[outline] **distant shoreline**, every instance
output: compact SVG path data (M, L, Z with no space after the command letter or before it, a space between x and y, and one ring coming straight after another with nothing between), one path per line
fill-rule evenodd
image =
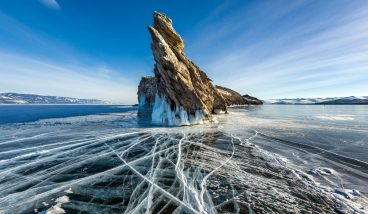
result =
M12 103L6 104L8 103L0 103L0 106L28 106L35 105L46 106L51 105L49 106L58 105L77 106L131 106L136 107L139 105L137 104L71 104L67 103L63 104L64 103L58 104L52 104L36 103L18 104ZM304 106L309 105L307 106L314 105L358 105L368 105L368 103L361 103L353 104L349 103L341 104L338 103L334 104L323 104L317 103L305 104L301 104L295 103L297 104L292 104L284 103L286 104L278 103L274 103L276 104L270 103L264 103L264 105L299 105ZM241 107L254 106L258 106L256 105L238 105L236 106L228 106L231 108Z
M300 106L309 105L320 105L318 106L323 105L368 105L368 103L346 103L342 104L338 103L329 104L317 103L303 104L297 103L293 104L289 104L285 103L286 104L278 103L274 103L276 104L270 103L264 103L264 105L302 105Z
M9 103L10 104L4 103L0 103L0 106L30 106L34 105L45 106L65 105L66 106L134 106L137 104L71 104L67 103L63 104L50 104L38 103L40 104L34 103L21 104Z

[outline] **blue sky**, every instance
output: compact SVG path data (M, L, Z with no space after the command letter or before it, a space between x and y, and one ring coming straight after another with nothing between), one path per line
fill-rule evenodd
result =
M109 0L103 1L81 0L33 0L25 1L3 0L0 3L0 92L14 92L102 99L122 103L135 103L137 86L142 75L152 75L153 62L147 25L151 24L153 11L165 12L172 19L174 26L186 42L185 53L208 74L214 83L235 89L242 94L250 94L262 99L306 97L361 96L368 95L368 1L364 0L305 1L299 0L248 1L236 0L173 1L169 0L146 1L140 0L131 1Z

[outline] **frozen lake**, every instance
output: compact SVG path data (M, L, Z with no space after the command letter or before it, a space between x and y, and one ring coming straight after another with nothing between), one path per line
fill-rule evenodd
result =
M155 213L249 213L253 211L260 213L313 211L318 212L367 212L368 155L368 106L271 105L231 108L228 115L218 115L218 123L185 127L153 127L144 120L137 118L137 109L129 106L62 106L47 106L20 106L0 106L0 213L39 213L63 211L70 213L78 212L99 213L140 213L149 211Z

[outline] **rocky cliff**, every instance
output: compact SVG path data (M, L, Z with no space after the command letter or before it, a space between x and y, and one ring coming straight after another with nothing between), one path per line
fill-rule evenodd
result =
M237 92L231 89L224 87L216 85L216 89L220 92L225 99L225 101L228 106L235 105L245 105L247 104L244 98Z
M249 95L244 95L242 96L245 101L247 105L262 105L263 103L263 101Z
M146 77L142 77L138 87L138 93L139 107L141 108L145 108L152 109L153 105L155 101L155 97L157 93L157 86L156 82L155 77L149 76L144 76Z
M227 111L227 106L234 104L232 99L227 96L220 90L214 86L212 82L202 70L184 55L184 41L172 26L172 20L162 13L154 12L154 25L148 27L152 40L151 47L155 61L154 72L155 77L143 77L139 85L138 94L139 104L141 108L151 109L152 122L156 124L167 125L188 125L201 123L212 120L212 114ZM236 92L236 104L241 103L241 96ZM231 90L231 93L235 92Z

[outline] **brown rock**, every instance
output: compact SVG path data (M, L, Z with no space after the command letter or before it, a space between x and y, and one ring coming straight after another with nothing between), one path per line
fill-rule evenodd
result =
M138 92L140 107L148 108L152 108L152 122L160 124L171 125L187 125L200 123L212 120L212 114L219 112L226 112L229 105L241 103L241 96L237 93L231 90L235 98L224 98L224 94L219 91L212 83L212 82L202 70L185 56L184 51L184 41L172 26L172 21L165 14L154 12L154 26L147 26L152 39L151 47L155 62L154 71L155 77L143 77L140 83Z
M231 89L224 87L216 85L216 89L220 92L225 99L225 101L228 106L237 105L245 105L247 104L243 97L237 92Z
M263 103L263 101L258 99L255 97L253 97L249 95L243 95L242 97L244 98L245 102L249 105L262 105Z

